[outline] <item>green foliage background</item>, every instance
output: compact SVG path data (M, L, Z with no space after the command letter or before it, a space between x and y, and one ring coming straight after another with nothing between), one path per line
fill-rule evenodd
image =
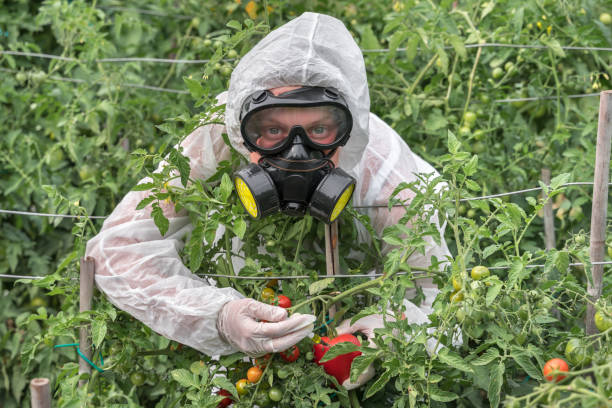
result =
M447 131L457 134L459 150L479 155L472 194L498 193L537 186L542 167L549 168L553 175L567 173L571 181L592 181L598 106L598 97L567 98L610 88L611 51L563 50L562 46L612 47L612 26L600 22L599 15L612 9L610 1L459 1L456 8L452 2L399 1L385 2L351 1L256 2L248 10L246 1L121 2L107 1L0 1L0 50L62 55L63 60L0 54L0 209L93 216L107 216L122 197L180 137L190 131L208 105L207 98L225 90L234 62L267 32L307 10L338 16L348 26L365 53L373 111L394 127L414 151L440 169L445 163L441 158L448 152ZM73 341L68 332L89 317L75 315L76 261L83 252L84 242L100 228L101 220L81 220L1 214L0 219L0 274L55 276L37 285L0 280L0 398L6 407L27 405L27 380L39 375L56 379L62 366L59 394L67 407L84 396L74 397L76 353L69 349L52 350L52 345ZM591 188L583 186L569 189L556 196L557 249L584 244L584 232L589 230ZM142 331L120 351L103 347L105 353L119 357L125 380L134 370L126 369L128 357L137 350L164 349L171 344L102 302L95 316L98 322L117 321L130 322L116 327L111 338L118 340L131 336L121 328ZM169 389L145 390L122 388L111 381L110 389L98 389L110 402L115 394L135 405L157 400ZM167 381L169 367L187 367L198 355L194 353L140 366ZM536 216L520 242L520 251L535 251L543 247L542 220ZM213 60L209 65L98 61L118 57L140 57ZM486 252L489 240L475 239L470 260L490 264L500 260ZM489 207L458 205L455 211L478 223L490 215ZM541 48L471 47L480 42L545 46ZM530 207L523 196L516 195L506 201L525 209ZM454 254L460 251L450 230L447 240ZM524 97L548 98L531 101L502 102L506 99ZM171 93L142 88L142 84L176 91ZM104 340L106 324L99 323L97 337ZM130 152L140 149L139 160L130 160ZM577 281L584 285L584 276L577 272ZM38 334L42 343L31 343ZM241 23L227 26L230 19Z

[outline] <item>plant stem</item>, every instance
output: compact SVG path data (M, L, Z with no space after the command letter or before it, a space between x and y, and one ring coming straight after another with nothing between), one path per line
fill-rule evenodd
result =
M352 408L360 408L360 405L356 390L352 390L348 392L350 403Z
M475 73L482 51L482 47L478 47L477 54L470 75L468 85L468 91L464 107L461 118L461 126L464 121L465 113L469 106L474 80Z
M438 58L437 54L431 58L427 64L419 73L419 74L413 83L410 87L407 92L407 95L411 95L416 87L422 79L427 71L428 71Z
M235 274L235 273L231 257L231 244L229 236L229 228L226 226L224 235L225 243L226 260L227 260L229 270L230 270L232 276L236 275Z

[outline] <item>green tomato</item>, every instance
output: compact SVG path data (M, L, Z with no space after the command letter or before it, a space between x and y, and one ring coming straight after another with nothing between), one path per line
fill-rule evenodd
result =
M603 24L607 25L611 25L612 23L612 15L611 15L608 13L602 13L601 15L600 13L599 19Z
M475 139L475 140L479 141L483 139L485 135L485 131L481 129L480 129L473 131L473 135Z
M566 345L565 350L565 356L568 361L571 365L576 366L587 364L590 362L590 358L588 350L579 338L571 338Z
M471 275L472 279L476 280L480 280L490 276L490 272L487 267L480 265L479 266L475 266L471 271Z
M91 166L87 165L82 165L78 173L81 180L84 181L88 180L94 177L95 172L93 168Z
M134 372L130 375L130 380L134 386L140 386L144 384L146 379L145 375L141 372L138 371Z
M504 74L504 72L502 68L501 67L497 67L493 69L491 74L494 79L500 79Z
M470 111L466 111L463 117L464 122L470 127L476 122L477 117L476 113Z
M463 137L466 137L470 135L471 134L471 130L470 127L466 126L462 126L459 130L459 135Z
M468 210L466 216L469 218L474 218L476 214L476 213L475 209L472 208Z
M507 61L504 66L504 70L507 72L509 72L515 68L514 63L511 61Z
M527 305L521 305L518 311L518 315L521 320L525 321L528 319L529 315L529 309Z
M264 390L260 390L255 394L255 398L254 401L258 407L266 407L270 405L272 401L271 400L269 396L269 392L267 392Z
M546 311L548 311L552 308L553 304L553 300L546 296L545 296L541 298L538 303L538 307Z
M236 50L232 49L228 52L228 58L232 58L233 59L238 57L238 54Z
M476 154L478 154L483 153L486 149L486 145L482 142L478 141L472 145L472 152Z
M212 44L212 40L211 40L208 38L207 38L203 40L203 45L206 47L210 47Z
M232 67L229 65L224 65L221 69L221 73L226 76L229 76L232 72Z
M606 316L603 311L597 311L594 316L595 324L599 331L602 332L606 331L611 328L612 328L612 316Z
M612 258L612 246L608 246L607 250L608 256Z
M452 279L452 284L455 291L457 291L461 290L462 286L462 283L459 277L457 276L453 276Z
M277 402L281 401L282 397L282 392L279 387L274 386L269 389L268 394L269 397L271 401Z

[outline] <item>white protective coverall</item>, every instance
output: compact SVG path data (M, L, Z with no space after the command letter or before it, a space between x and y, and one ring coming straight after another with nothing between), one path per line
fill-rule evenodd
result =
M370 111L368 86L362 53L343 23L332 17L314 13L305 13L265 36L243 59L232 73L229 90L218 96L220 103L226 103L225 125L207 125L197 128L183 142L183 154L190 159L191 177L205 179L214 173L218 162L230 158L230 150L221 137L226 132L234 148L248 157L240 132L239 114L243 100L255 91L293 85L333 87L339 90L348 103L354 122L350 140L340 149L339 166L357 179L357 183L353 197L353 205L358 206L386 204L390 195L398 183L415 181L417 173L437 173L430 165L413 153L394 130ZM172 203L163 204L162 209L171 222L167 234L162 237L152 219L150 207L136 211L136 206L150 192L129 192L105 221L100 233L88 242L86 254L96 259L96 284L117 307L126 311L161 335L194 348L208 355L223 355L237 351L220 337L215 324L220 310L229 301L242 298L242 294L231 288L218 288L191 273L179 257L183 237L193 229L186 213L176 213ZM365 211L379 234L386 226L393 225L403 214L403 209L372 208ZM450 255L442 237L441 246L431 242L424 255L416 254L408 260L412 266L429 266L431 255L443 260ZM437 290L431 283L425 283L426 302L416 311L428 314ZM424 315L406 317L412 321L422 324ZM235 271L241 269L239 259L235 258ZM240 243L235 241L232 250L240 251ZM402 198L409 198L404 190Z

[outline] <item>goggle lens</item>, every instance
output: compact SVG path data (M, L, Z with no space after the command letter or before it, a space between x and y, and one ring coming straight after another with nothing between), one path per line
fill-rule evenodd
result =
M298 126L302 128L311 143L322 148L332 147L346 134L349 124L349 118L344 110L336 106L323 106L310 107L272 107L258 111L246 118L244 128L248 141L263 151L275 149L282 145L291 134L292 129Z

